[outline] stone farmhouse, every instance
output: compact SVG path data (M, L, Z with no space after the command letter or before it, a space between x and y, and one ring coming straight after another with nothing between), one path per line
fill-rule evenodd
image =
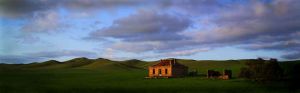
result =
M161 59L159 63L155 64L156 65L149 66L148 73L149 71L148 78L165 78L178 77L182 77L187 75L188 73L188 67L181 64L175 61L177 60L175 59L171 58L173 59Z

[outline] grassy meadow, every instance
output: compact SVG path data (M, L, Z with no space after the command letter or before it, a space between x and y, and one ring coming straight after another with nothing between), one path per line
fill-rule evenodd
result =
M102 59L94 59L78 58L64 62L50 61L41 63L21 64L0 64L0 93L91 93L116 93L114 92L123 93L201 93L254 93L275 93L298 92L296 91L289 91L289 85L285 82L276 82L265 84L261 84L246 80L236 78L240 68L245 66L243 63L250 60L239 60L217 61L207 61L185 60L179 60L179 62L189 67L190 71L198 70L199 76L181 78L159 79L144 79L147 74L147 67L157 62L145 62L137 60L131 60L119 62ZM233 70L234 79L228 80L207 79L204 75L208 69L213 69L218 70L229 69ZM285 62L284 67L289 67Z

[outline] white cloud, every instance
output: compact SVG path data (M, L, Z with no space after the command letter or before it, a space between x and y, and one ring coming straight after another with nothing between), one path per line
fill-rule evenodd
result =
M130 15L126 17L115 20L114 20L112 25L108 27L100 29L96 31L92 32L88 38L93 39L99 39L99 37L101 37L100 39L110 37L120 39L124 41L132 42L141 41L166 41L179 40L185 38L177 33L184 31L187 27L188 28L191 23L191 21L187 18L177 17L173 15L166 14L162 14L157 11L150 11L138 10L137 13Z
M206 48L199 49L195 48L197 49L192 49L179 51L175 51L167 53L165 53L165 55L177 57L175 56L188 56L196 54L202 52L207 52L212 49Z
M52 11L48 10L50 11L37 12L35 16L27 22L27 23L20 29L26 33L49 33L57 31L60 31L68 26L66 23L62 22L62 18L61 17L57 11Z

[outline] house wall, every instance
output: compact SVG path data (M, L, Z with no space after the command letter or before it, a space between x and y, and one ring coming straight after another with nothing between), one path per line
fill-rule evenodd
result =
M179 77L186 76L188 73L188 69L186 68L178 68L174 67L172 70L173 74L173 77Z
M171 66L161 66L157 67L149 67L148 71L149 73L149 77L172 77L172 70ZM161 74L159 74L159 69L161 69ZM153 73L153 68L155 71L154 75ZM165 69L167 69L167 74L165 70Z

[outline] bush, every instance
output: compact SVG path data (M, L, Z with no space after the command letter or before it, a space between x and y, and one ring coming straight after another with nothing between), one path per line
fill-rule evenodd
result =
M300 73L299 75L300 69L300 64L296 64L291 68L291 72L289 73L290 75L290 82L289 80L290 86L290 90L295 91L299 89L300 89L299 82L300 84Z
M268 80L278 80L282 78L283 76L283 70L279 65L277 61L269 61L271 62L266 62L264 65L263 71L262 78Z
M241 68L240 72L238 76L238 77L243 78L251 78L252 75L253 77L253 75L250 70L251 69L247 68L243 67L245 68Z
M259 81L263 80L264 81L269 81L278 80L282 79L283 75L283 70L279 65L276 59L272 59L268 61L266 61L262 59L258 59L257 61L250 62L246 62L247 67L245 68L241 68L239 75L239 77L244 78L246 78Z

